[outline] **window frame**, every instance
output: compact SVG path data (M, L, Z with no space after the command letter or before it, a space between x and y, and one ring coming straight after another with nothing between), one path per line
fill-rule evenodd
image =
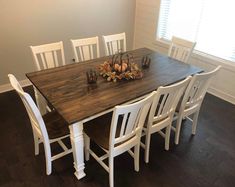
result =
M235 61L234 61L220 57L213 55L207 53L199 50L194 49L192 52L192 57L196 57L197 59L197 56L202 57L206 59L207 59L221 63L226 65L233 66L234 69L235 67ZM160 46L164 48L169 49L171 42L172 41L162 38L161 39L158 35L158 29L160 17L161 1L161 0L159 2L158 12L157 15L157 19L155 27L155 40L154 44Z

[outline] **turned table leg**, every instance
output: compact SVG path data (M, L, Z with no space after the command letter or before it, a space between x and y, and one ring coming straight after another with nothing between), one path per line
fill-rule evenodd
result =
M85 165L84 162L84 147L83 130L83 124L82 122L78 122L73 124L72 123L69 127L70 131L70 137L73 153L74 163L75 173L74 173L78 180L82 178L86 175L84 172Z

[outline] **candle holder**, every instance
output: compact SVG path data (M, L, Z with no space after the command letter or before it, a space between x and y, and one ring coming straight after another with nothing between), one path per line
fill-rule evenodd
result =
M131 70L131 63L133 60L133 55L129 53L120 52L112 56L111 63L110 62L112 71L119 75L123 73Z
M108 80L106 81L111 81L115 82L119 80L128 80L139 79L143 77L143 75L142 71L134 61L134 58L132 54L130 53L124 53L120 52L120 53L113 55L111 59L105 61L104 63L100 64L99 69L100 75L101 75Z
M87 83L90 84L96 83L97 81L98 76L96 72L97 71L95 71L91 69L90 70L86 72L87 79Z
M142 59L141 64L142 62L142 68L149 68L151 62L151 58L147 56L144 56Z

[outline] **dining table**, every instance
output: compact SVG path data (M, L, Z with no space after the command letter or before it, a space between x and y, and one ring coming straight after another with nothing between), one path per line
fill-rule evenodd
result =
M86 72L93 70L98 70L98 67L104 62L111 59L113 56L107 56L90 60L77 63L72 63L62 66L29 73L26 74L27 77L48 102L67 123L70 131L70 137L73 155L75 172L75 175L79 180L85 176L84 152L83 125L88 121L98 117L113 110L115 106L133 102L141 98L162 86L167 86L184 79L187 77L203 71L202 69L192 65L181 62L147 48L140 48L133 50L127 52L133 56L133 61L141 67L141 62L144 56L148 56L151 60L150 67L142 69L143 77L135 80L121 80L116 82L108 81L103 76L99 76L96 83L88 84Z

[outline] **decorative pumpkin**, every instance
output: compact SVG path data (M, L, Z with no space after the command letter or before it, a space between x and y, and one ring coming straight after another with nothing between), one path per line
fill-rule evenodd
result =
M115 71L119 71L120 72L119 70L120 66L119 64L114 64L114 67Z
M128 66L126 63L123 63L122 66L122 72L125 72Z

